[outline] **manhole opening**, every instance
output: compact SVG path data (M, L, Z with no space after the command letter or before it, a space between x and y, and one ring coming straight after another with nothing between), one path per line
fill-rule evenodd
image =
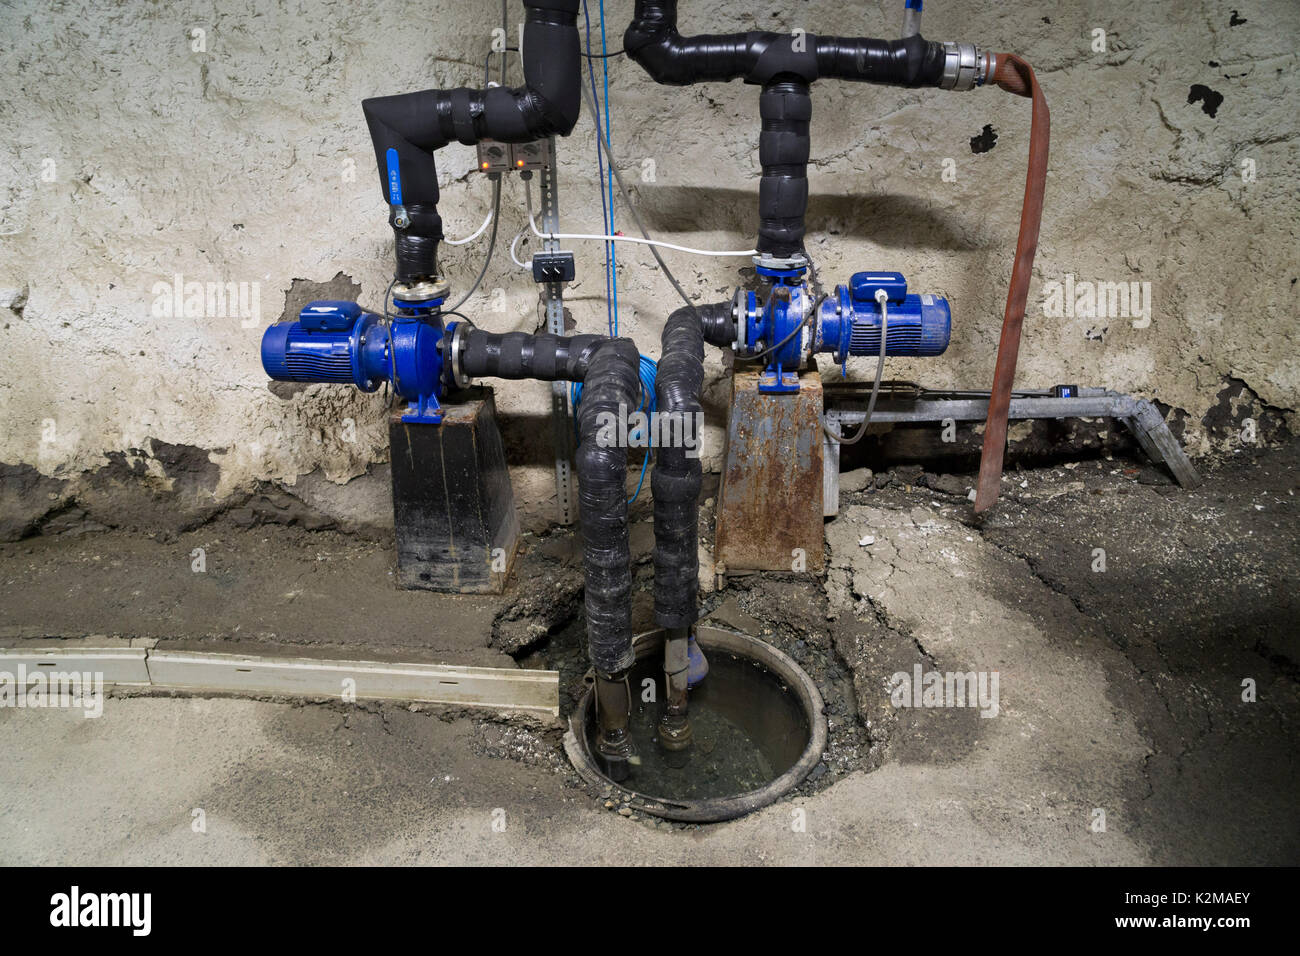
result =
M585 694L574 714L566 746L578 772L590 782L613 787L632 797L632 804L642 811L671 819L703 821L729 819L771 803L798 785L820 758L828 737L822 701L814 684L789 657L760 641L734 632L700 626L696 636L709 661L709 676L691 692L692 747L683 755L666 753L656 739L664 694L662 667L662 631L649 632L636 639L637 662L630 676L634 704L631 725L640 759L630 778L617 785L605 776L595 754L596 718L592 691Z

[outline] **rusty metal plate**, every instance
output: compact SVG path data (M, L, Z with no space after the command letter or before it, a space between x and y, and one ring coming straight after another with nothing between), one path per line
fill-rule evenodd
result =
M799 393L766 395L758 391L759 370L741 369L732 374L732 397L717 518L716 561L718 572L765 570L796 571L796 549L803 551L805 571L820 572L824 568L822 385L819 372L814 368L801 372Z

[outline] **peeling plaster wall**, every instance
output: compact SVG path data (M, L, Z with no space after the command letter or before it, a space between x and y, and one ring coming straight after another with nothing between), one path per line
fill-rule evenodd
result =
M181 3L5 1L1 7L0 270L0 510L18 534L51 509L95 501L99 520L183 524L258 492L292 515L283 492L348 527L390 525L384 400L339 387L269 388L257 355L262 329L321 283L379 304L391 270L391 238L359 102L369 94L479 84L498 6L487 0L362 5L324 0ZM1225 449L1242 418L1261 414L1292 430L1300 383L1297 321L1297 118L1300 6L1294 3L1124 2L993 4L944 0L926 9L924 35L1020 52L1036 66L1054 115L1051 174L1019 382L1080 382L1138 393L1176 409L1193 454ZM891 364L890 375L936 386L988 387L1017 228L1030 114L1027 102L991 89L958 94L822 82L815 87L808 246L828 283L864 267L902 270L915 288L948 296L954 308L954 343L942 359ZM751 243L757 214L757 89L740 84L658 87L624 57L610 60L614 143L648 224L663 239L727 249ZM896 36L902 4L685 2L682 32L781 29ZM554 510L545 384L501 384L497 396L524 524L544 525ZM505 253L524 221L522 184L512 176L505 182L500 245L481 292L465 307L480 327L531 331L540 323L536 288ZM621 328L655 357L663 318L678 302L644 250L621 247L619 262ZM1151 283L1151 319L1044 316L1046 289L1069 275L1080 281ZM590 232L601 221L591 118L559 145L563 226ZM447 234L463 237L483 221L491 186L473 171L473 150L455 145L439 153ZM160 316L160 292L180 276L187 282L244 284L249 315ZM706 301L723 299L753 274L746 261L667 256L688 291ZM576 330L601 331L605 322L599 245L578 242L579 276L567 298ZM713 351L706 462L717 464L726 392ZM461 290L475 275L486 245L444 246L443 268ZM632 2L608 0L610 43L617 48Z

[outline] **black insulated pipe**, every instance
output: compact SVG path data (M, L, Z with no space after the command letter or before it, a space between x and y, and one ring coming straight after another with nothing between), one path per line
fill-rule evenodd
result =
M388 221L394 231L395 277L400 282L409 283L425 277L431 278L437 275L438 244L443 237L442 222L436 206L437 194L435 179L434 198L431 202L400 206L391 206Z
M468 331L461 349L461 370L468 377L495 377L518 380L523 379L547 381L585 381L591 357L597 347L608 340L605 336L587 335L563 337L548 333L530 334L519 332L496 334L473 328Z
M655 545L653 557L655 622L665 629L665 708L658 726L661 747L670 754L670 765L676 766L694 737L688 717L688 641L698 616L698 543L699 497L702 480L699 452L704 349L705 341L726 345L735 338L735 322L729 302L677 309L668 317L661 339L662 348L656 375L656 407L660 417L656 463L652 476Z
M695 307L694 312L700 323L704 339L707 343L720 347L731 347L737 336L737 321L730 303L719 303Z
M576 20L581 0L523 0L525 19L522 54L525 85L514 88L431 90L365 99L362 105L372 138L385 201L394 207L389 217L396 237L397 280L404 282L436 276L437 249L443 233L436 207L439 197L434 151L454 141L472 146L484 138L505 142L524 142L572 131L580 112L580 48ZM394 151L396 176L391 169L389 150ZM397 207L405 207L405 218Z
M742 80L760 86L780 77L795 77L809 84L822 77L911 87L938 86L942 78L944 59L943 45L915 36L894 40L755 31L682 37L677 28L677 0L636 0L633 20L624 34L624 46L629 56L646 70L656 82L669 85L688 85L696 82Z
M465 375L512 379L573 380L585 383L577 415L579 442L575 463L579 487L579 518L584 541L585 601L590 658L599 677L619 680L634 662L631 628L631 575L626 482L628 449L611 439L607 425L621 421L640 404L639 353L632 340L591 335L565 336L518 333L496 334L470 328L462 348L461 369ZM617 428L614 437L627 431Z
M627 676L635 660L631 627L631 572L627 490L627 448L608 440L607 422L623 420L638 406L640 354L632 340L620 338L603 340L591 353L578 412L579 443L576 454L580 524L584 541L585 604L589 653L596 676L599 699L597 749L612 780L625 780L637 758L628 727L631 705Z
M461 372L468 377L581 381L585 383L579 414L579 456L580 516L586 545L588 625L593 664L606 676L631 665L630 606L619 595L629 595L631 585L625 497L626 450L598 447L600 412L625 415L637 405L639 356L631 341L594 335L562 337L549 334L493 333L470 328L461 347ZM681 443L659 446L652 481L655 526L654 587L656 623L664 628L692 627L698 614L698 499L701 480L701 464ZM670 424L670 434L699 436L694 430L702 392L704 341L724 347L735 338L735 322L729 302L676 309L665 324L656 380L656 406ZM601 583L593 589L592 569Z
M602 426L625 417L640 404L639 351L629 338L603 341L590 355L578 417L579 444L576 455L580 523L584 541L585 597L589 652L598 677L620 680L634 663L631 628L631 584L627 489L627 449L602 434Z
M802 250L808 194L807 165L810 154L809 125L812 109L809 85L799 78L771 82L764 86L760 98L761 128L759 150L760 165L758 250L780 258L790 257Z
M660 438L652 481L654 508L654 600L656 625L670 629L691 628L698 616L698 501L702 478L696 422L701 411L705 326L718 330L730 316L730 304L678 308L668 318L661 337L662 349L656 377L656 405L661 423L658 431ZM689 454L680 438L689 434L695 441L695 453Z
M588 335L563 337L550 334L492 333L470 328L461 350L461 371L469 377L583 381L585 390L577 412L579 439L575 469L578 481L579 517L584 546L584 592L589 654L597 678L598 751L612 780L626 779L637 756L628 729L631 702L626 677L635 660L631 627L631 571L627 492L627 450L616 438L626 434L625 419L640 404L639 351L630 339ZM621 423L610 436L610 423Z
M801 251L807 200L806 166L810 150L808 123L811 116L810 84L819 79L830 78L909 87L939 86L943 80L945 55L943 45L915 35L892 41L876 39L758 31L684 37L677 31L677 0L637 0L633 20L624 34L624 46L630 57L644 68L657 83L676 85L737 79L762 86L760 152L762 170L757 251L778 258L788 258Z

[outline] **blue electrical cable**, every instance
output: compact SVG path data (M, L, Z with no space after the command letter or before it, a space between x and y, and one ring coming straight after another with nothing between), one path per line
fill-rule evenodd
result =
M599 0L601 51L604 100L597 91L594 72L588 59L587 64L592 100L596 108L595 122L597 129L597 164L605 235L615 235L614 208L614 176L606 177L600 138L601 112L603 111L605 141L610 143L612 130L609 101L608 51L603 0ZM619 335L618 300L615 244L607 240L605 262L607 325L612 338ZM641 354L639 361L641 396L638 411L652 415L656 410L655 382L657 374L657 362ZM648 439L638 482L629 504L637 499L643 486L651 456L652 432ZM582 383L574 382L570 391L570 404L573 410L576 436L577 432L577 414L583 390ZM591 29L588 2L583 0L583 12L585 25L587 49L591 50Z
M605 141L612 144L612 131L609 104L609 60L607 46L603 0L599 0L600 29L604 94L603 104L605 125ZM607 253L612 291L613 323L616 336L619 326L617 276L617 260L614 242L608 242ZM608 192L608 202L609 218L607 235L615 235L615 223L614 180L612 169L607 184L601 184ZM598 153L601 146L598 142Z
M612 235L612 223L611 216L612 194L606 202L606 179L599 135L600 118L598 113L594 120L597 125L597 142L596 146L598 173L602 206L602 219L606 235ZM607 242L605 269L606 299L607 307L607 328L611 337L616 337L618 333L617 315L613 305L616 297L612 284L612 272L610 254L611 242ZM591 50L591 28L587 0L583 0L583 11L586 33L586 48ZM587 70L594 102L599 104L594 74L588 61Z
M601 50L604 98L599 95L589 58L587 64L592 100L596 108L595 122L597 129L597 164L605 235L615 235L614 212L614 176L606 177L600 140L601 111L604 115L604 135L606 143L610 141L612 130L609 105L608 53L603 0L599 0ZM619 335L618 299L615 244L607 240L605 263L607 325L612 338ZM655 381L658 363L642 354L639 363L641 397L638 410L652 415L656 409ZM634 502L641 493L651 456L650 440L647 445L636 489L627 503ZM575 436L577 432L577 414L583 390L582 383L574 382L570 391L570 404L574 414ZM587 0L582 0L587 49L591 50L591 27Z

